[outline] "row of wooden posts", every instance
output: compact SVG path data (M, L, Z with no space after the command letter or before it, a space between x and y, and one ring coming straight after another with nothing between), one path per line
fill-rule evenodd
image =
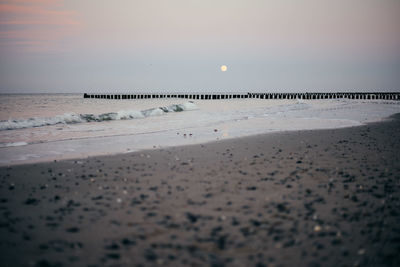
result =
M400 100L400 92L387 92L369 93L353 92L351 93L238 93L202 93L190 94L186 93L176 94L159 94L155 93L149 94L142 93L132 94L84 94L84 98L105 99L146 99L169 98L176 98L193 99L208 100L231 99L258 98L257 99L370 99Z

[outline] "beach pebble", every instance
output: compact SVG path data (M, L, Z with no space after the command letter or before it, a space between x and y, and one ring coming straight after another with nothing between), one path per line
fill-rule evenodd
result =
M118 253L109 253L105 255L110 259L116 260L120 258L120 254Z
M314 232L320 232L322 230L321 226L317 225L315 226L314 227Z
M148 249L149 250L146 250L144 255L147 260L150 261L156 261L158 258L157 254L152 250Z
M66 231L70 233L75 233L79 232L79 228L77 227L70 227L72 228L67 228Z
M28 198L25 202L26 205L37 205L40 201L40 200L33 198Z
M187 212L186 215L187 219L192 223L198 222L196 221L198 220L200 216L198 215L192 214L194 213Z
M122 244L125 246L131 246L136 245L136 241L132 240L128 238L124 238L123 240L122 238Z

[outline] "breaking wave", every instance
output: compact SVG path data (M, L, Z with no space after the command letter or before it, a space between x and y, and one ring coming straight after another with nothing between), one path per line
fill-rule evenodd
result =
M190 101L185 103L172 105L165 107L152 108L140 111L136 110L125 110L114 112L99 114L83 114L67 113L63 115L58 115L54 117L37 117L25 119L10 119L6 121L0 121L0 130L10 130L26 128L39 127L60 124L70 124L90 122L97 122L119 120L127 120L157 116L172 112L179 112L197 109L197 105Z

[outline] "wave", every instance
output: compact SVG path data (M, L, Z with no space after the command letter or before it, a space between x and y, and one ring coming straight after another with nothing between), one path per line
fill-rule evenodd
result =
M10 119L6 121L0 121L0 130L12 130L17 129L39 127L60 124L72 124L90 122L97 122L119 120L127 120L157 116L172 112L180 112L198 109L196 105L190 101L182 104L176 104L165 107L152 108L140 111L136 110L122 110L117 112L113 112L100 114L83 114L67 113L53 117L37 117L25 119Z
M312 107L308 104L301 100L297 100L297 102L293 104L276 106L275 107L271 107L265 110L265 113L261 116L268 116L280 114L284 114L288 112L306 110Z
M10 147L21 146L28 145L28 143L24 142L14 142L10 143L0 143L0 148Z

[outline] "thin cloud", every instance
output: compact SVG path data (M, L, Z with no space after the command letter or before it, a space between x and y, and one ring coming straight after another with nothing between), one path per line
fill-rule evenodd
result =
M0 3L15 3L32 4L42 3L49 4L60 3L63 1L61 0L0 0Z
M70 15L74 14L74 12L62 10L56 10L48 9L47 5L39 5L35 6L29 5L24 5L0 4L0 12L4 14L1 15L10 15L8 14L17 15L24 15L28 14L37 15Z
M0 1L0 43L2 48L9 48L28 51L35 51L33 50L43 51L54 46L60 45L60 41L78 29L80 22L76 19L77 15L74 11L65 9L63 0L14 0L12 1Z
M45 19L28 20L24 19L18 20L14 20L0 21L1 26L2 25L77 25L81 24L77 21L72 19L64 18L66 19L59 19L55 20L47 18L48 19L44 18Z

